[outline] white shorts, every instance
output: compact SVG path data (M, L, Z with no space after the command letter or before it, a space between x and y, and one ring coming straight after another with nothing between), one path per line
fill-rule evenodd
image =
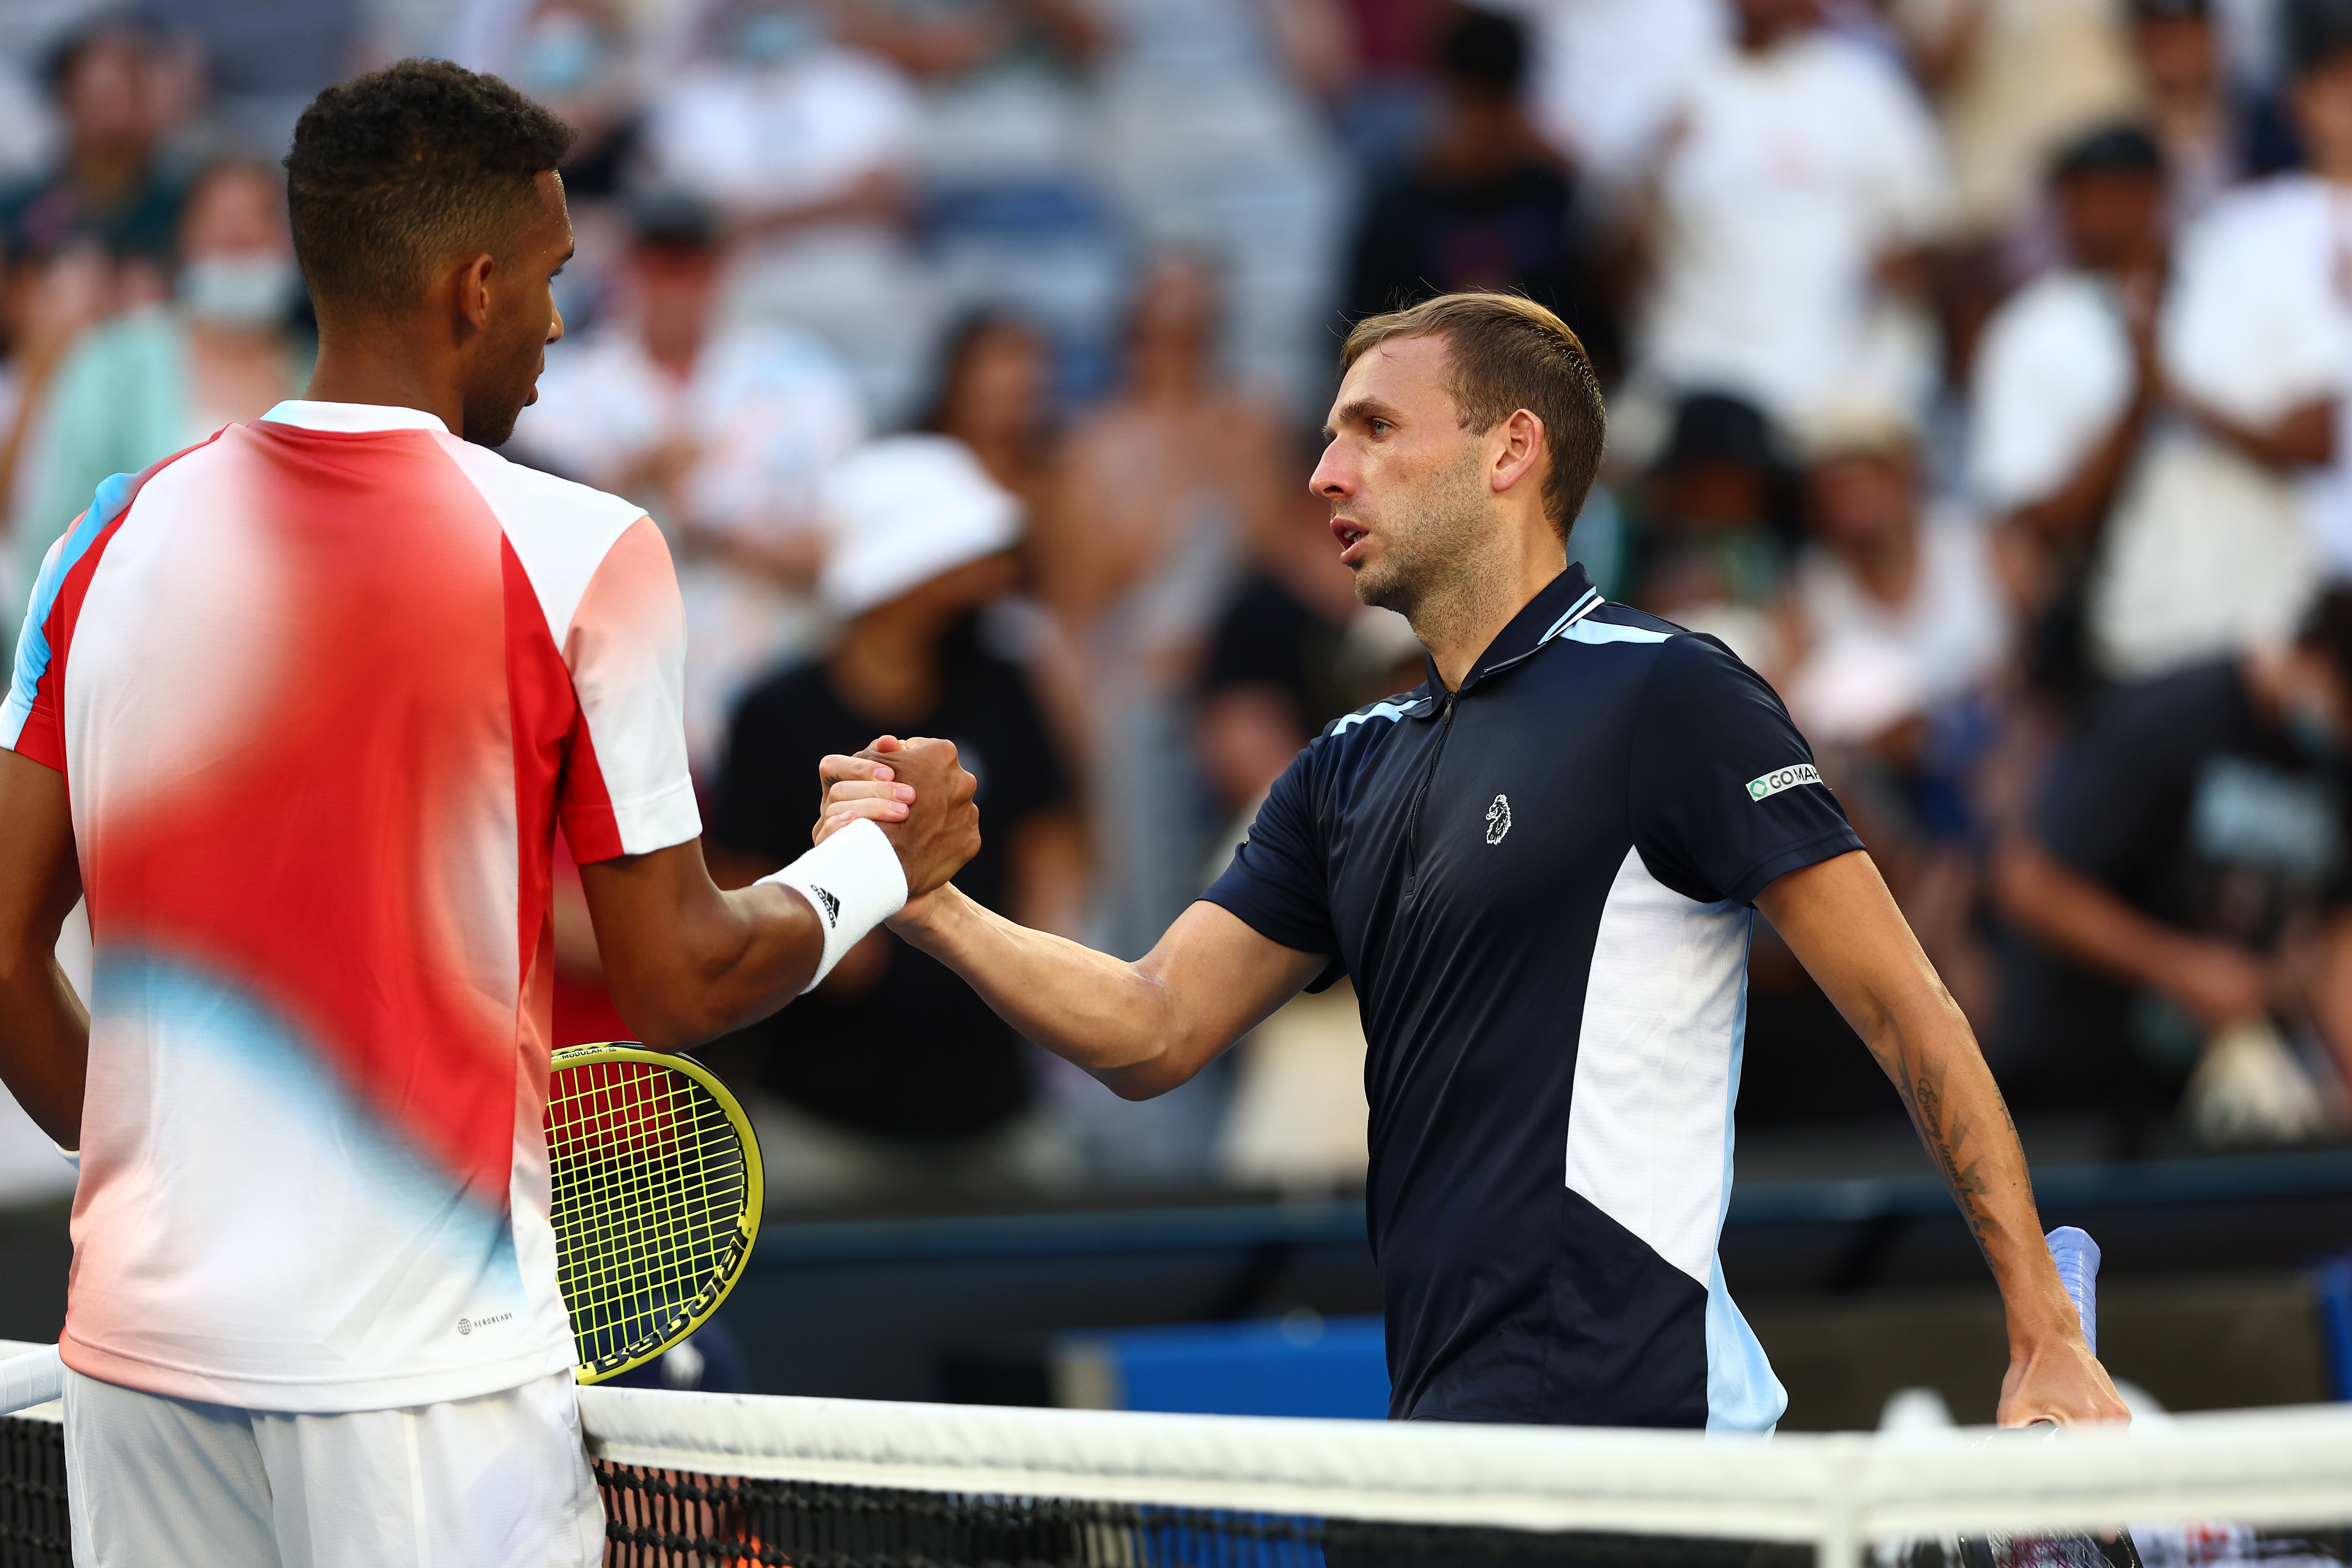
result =
M147 1568L196 1563L226 1568L593 1568L603 1562L604 1514L583 1447L575 1388L568 1370L503 1393L404 1409L334 1414L292 1414L248 1410L148 1394L66 1371L64 1422L75 1568Z

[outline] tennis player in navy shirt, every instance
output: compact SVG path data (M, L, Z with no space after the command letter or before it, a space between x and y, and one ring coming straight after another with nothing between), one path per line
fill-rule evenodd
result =
M2043 1244L2021 1148L1969 1026L1927 962L1775 693L1717 641L1602 599L1562 544L1600 464L1602 401L1580 342L1552 313L1517 297L1464 293L1361 322L1349 339L1326 452L1312 479L1362 600L1405 613L1432 658L1424 684L1335 721L1277 781L1231 867L1141 961L1124 962L1011 923L948 889L908 904L892 926L961 974L1013 1026L1137 1100L1179 1086L1297 991L1353 976L1369 1042L1369 1223L1384 1292L1394 1417L1769 1430L1786 1396L1725 1287L1716 1247L1729 1190L1752 911L1761 907L1896 1083L2001 1287L2012 1353L1998 1411L2003 1424L2128 1418L2082 1334ZM863 815L891 821L913 793L892 776L888 737L859 758L829 757L821 836Z

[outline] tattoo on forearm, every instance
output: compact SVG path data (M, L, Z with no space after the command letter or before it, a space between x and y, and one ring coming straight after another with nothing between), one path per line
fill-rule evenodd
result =
M1907 1064L1902 1090L1922 1138L1936 1160L1979 1247L1990 1259L1991 1241L1998 1226L1990 1205L1993 1184L1984 1170L1983 1149L1970 1149L1965 1163L1960 1152L1969 1144L1973 1124L1948 1107L1944 1090L1947 1069L1942 1064Z

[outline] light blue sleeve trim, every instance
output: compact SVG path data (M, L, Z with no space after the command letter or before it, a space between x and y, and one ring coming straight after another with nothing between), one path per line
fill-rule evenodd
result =
M1660 643L1670 639L1675 634L1646 628L1604 623L1585 619L1567 627L1561 635L1570 640L1592 645L1603 645L1618 643Z
M38 574L18 640L8 694L0 706L0 748L15 749L31 711L40 681L50 667L54 656L47 634L47 624L67 576L87 553L103 530L123 511L134 491L136 476L118 473L100 484L90 506L52 547Z
M1342 734L1354 726L1377 719L1394 721L1408 716L1411 709L1382 701L1371 705L1363 710L1347 715L1336 721L1330 732L1334 737Z

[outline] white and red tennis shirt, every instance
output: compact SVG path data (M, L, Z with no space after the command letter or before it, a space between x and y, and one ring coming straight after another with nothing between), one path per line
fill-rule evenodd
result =
M88 1376L170 1395L290 1412L403 1406L493 1393L562 1369L575 1359L556 1279L542 1117L551 1035L551 861L558 822L581 862L655 850L699 835L682 731L683 612L665 542L637 506L507 462L410 408L290 401L144 472L111 479L51 552L38 578L0 721L0 745L65 773L95 949L89 1065L64 1362Z

